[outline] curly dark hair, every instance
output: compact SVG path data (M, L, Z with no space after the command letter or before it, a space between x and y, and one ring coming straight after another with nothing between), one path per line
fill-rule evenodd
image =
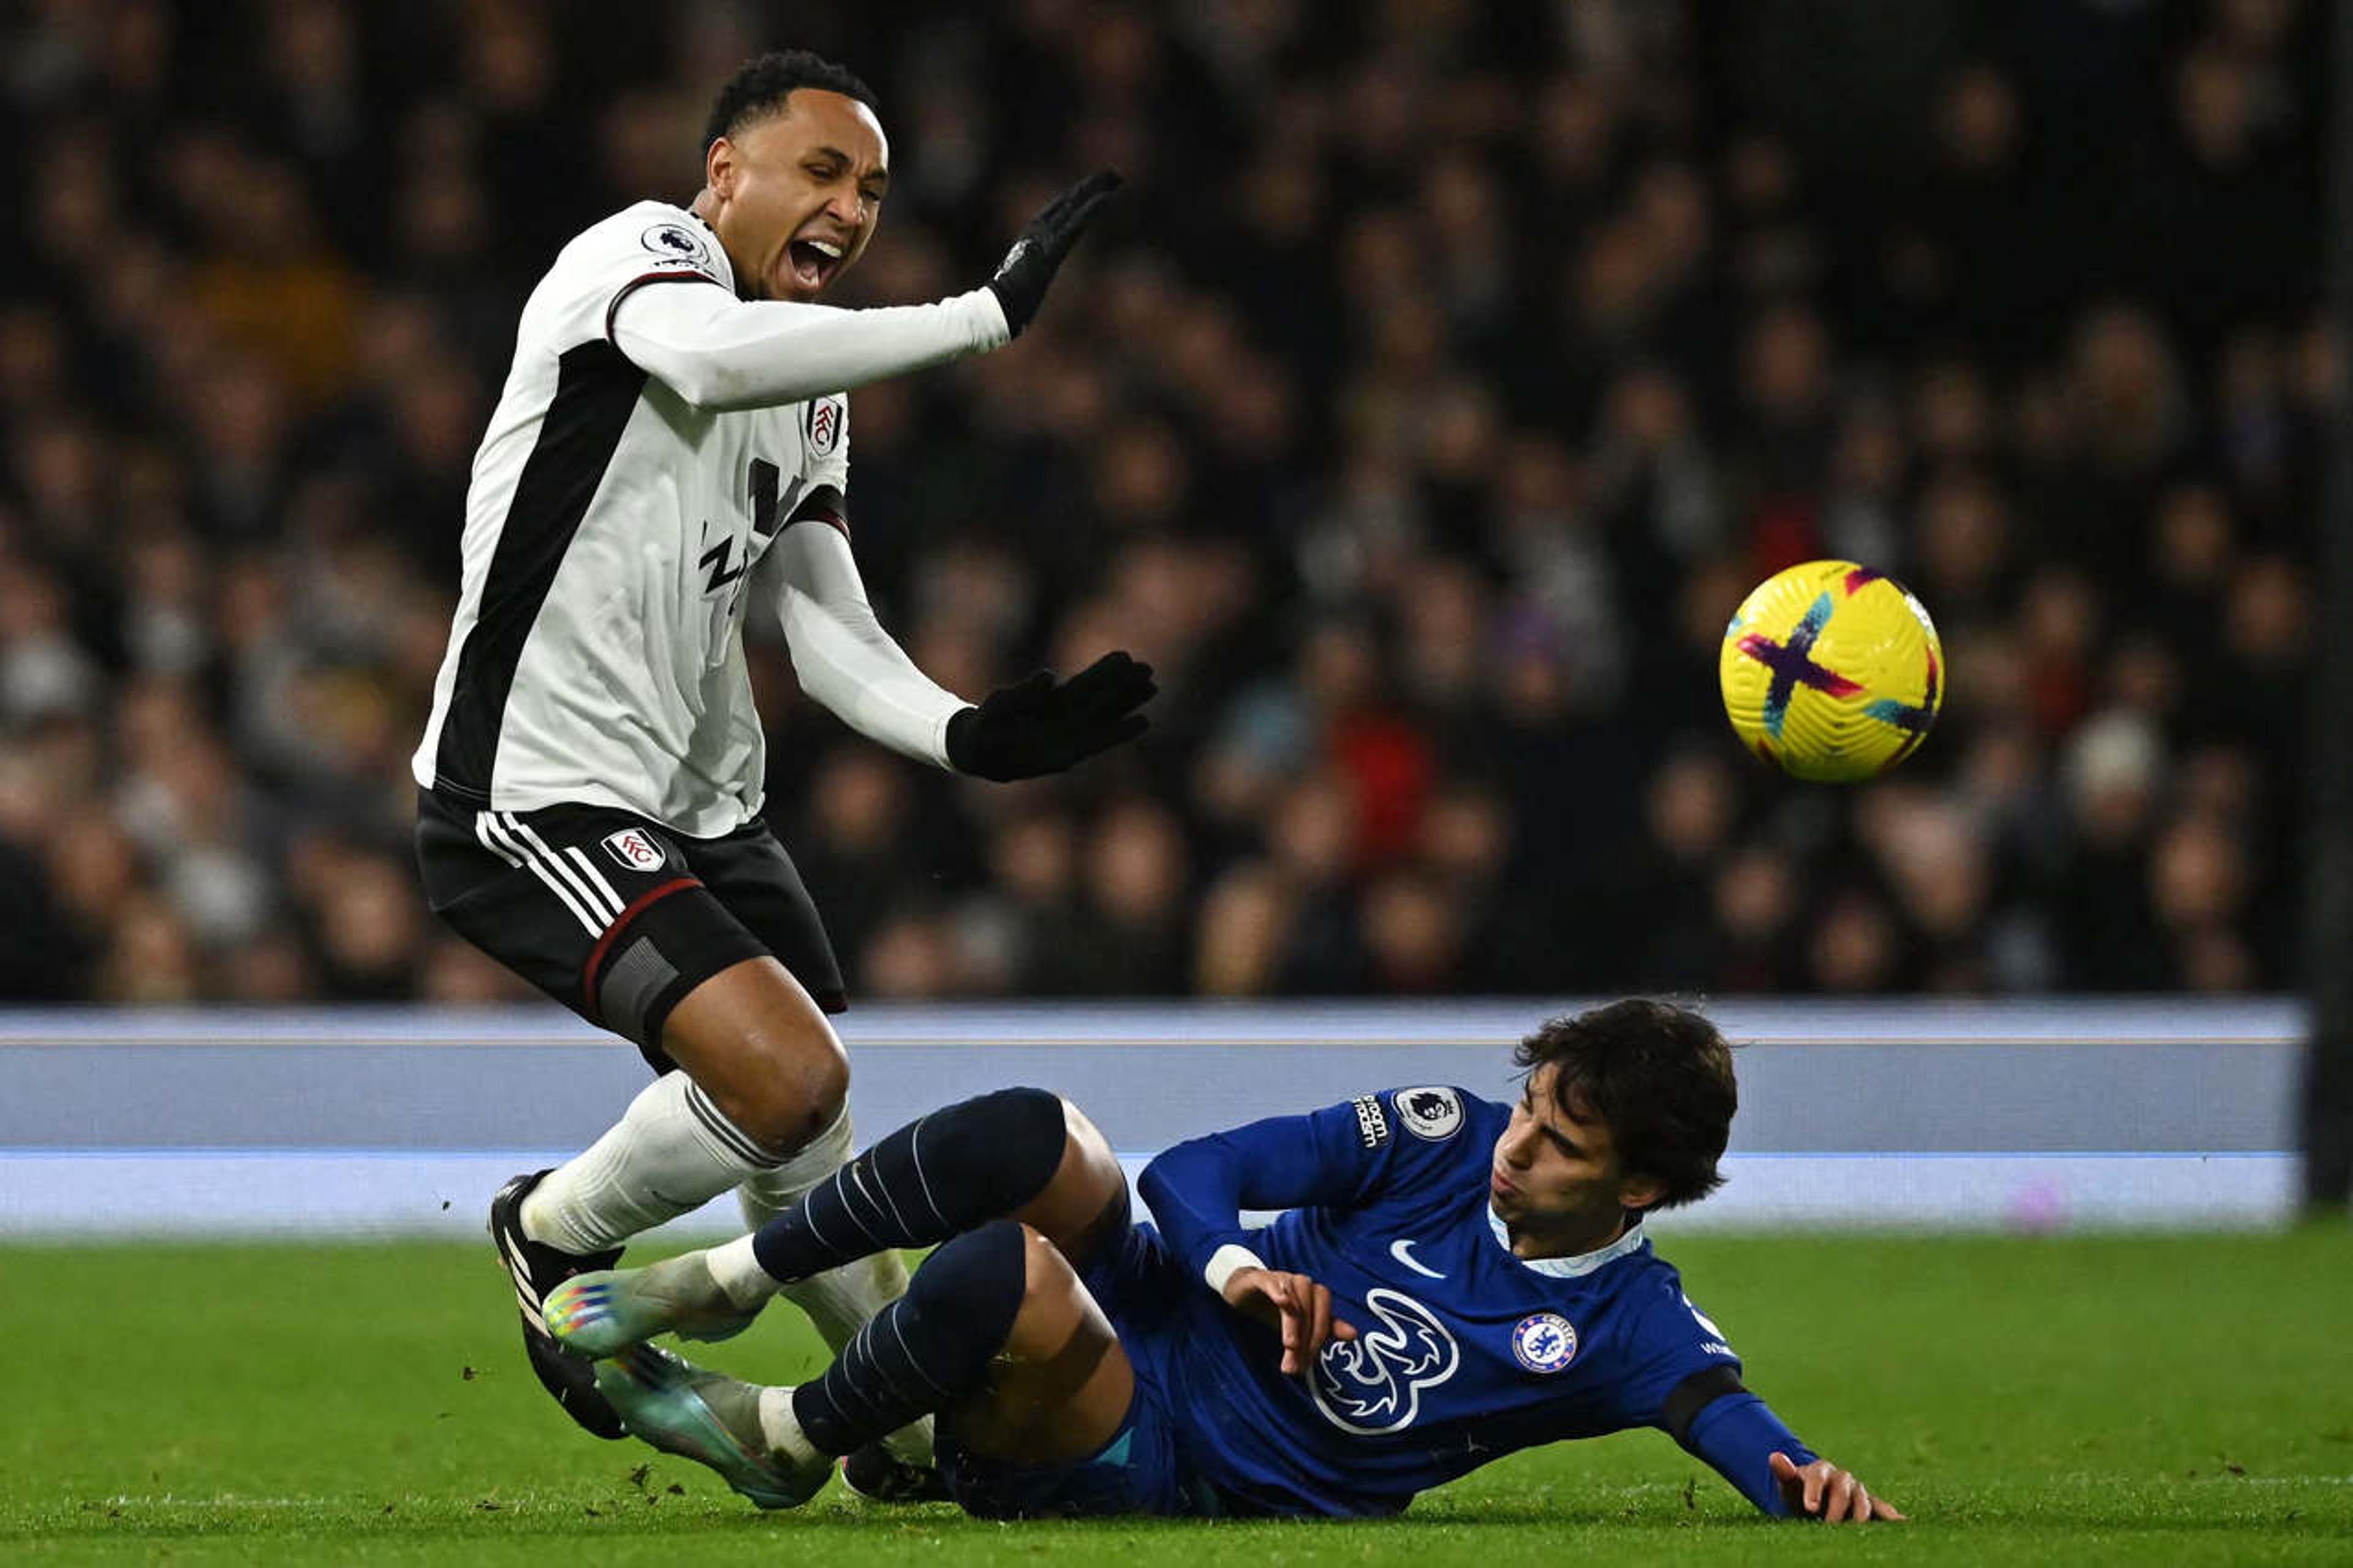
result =
M1660 1181L1665 1191L1650 1207L1661 1210L1698 1200L1723 1184L1717 1163L1725 1148L1738 1099L1729 1045L1713 1024L1689 1008L1656 1000L1629 999L1549 1022L1519 1044L1514 1059L1531 1072L1548 1064L1556 1067L1553 1099L1573 1120L1599 1119L1608 1126L1626 1172Z
M806 49L769 51L744 62L723 87L712 104L700 151L706 153L714 141L735 135L745 124L783 110L789 94L797 89L813 88L846 95L880 112L880 103L871 89L849 68Z

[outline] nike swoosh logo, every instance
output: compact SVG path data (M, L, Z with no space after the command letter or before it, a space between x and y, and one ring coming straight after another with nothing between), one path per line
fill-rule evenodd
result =
M1434 1279L1442 1279L1448 1277L1444 1274L1428 1268L1409 1255L1409 1249L1416 1244L1411 1238L1401 1238L1393 1242L1390 1248L1391 1255L1400 1263L1418 1273Z

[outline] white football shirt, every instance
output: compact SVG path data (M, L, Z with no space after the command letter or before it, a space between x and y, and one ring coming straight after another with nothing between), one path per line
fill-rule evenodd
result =
M733 269L714 234L688 210L646 201L598 223L567 244L523 308L512 367L473 466L461 551L461 593L427 727L411 764L418 784L493 810L526 810L564 802L618 806L696 837L726 834L757 814L763 798L765 741L752 696L740 634L754 569L801 501L820 485L847 490L848 397L839 391L766 406L742 406L744 393L819 377L843 386L1004 342L1002 317L982 294L934 306L860 312L771 303L734 306ZM718 289L744 337L724 366L731 409L697 405L624 355L614 338L614 313L637 289ZM764 367L797 353L800 378Z

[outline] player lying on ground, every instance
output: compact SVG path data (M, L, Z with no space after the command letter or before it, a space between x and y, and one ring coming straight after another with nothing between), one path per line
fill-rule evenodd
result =
M689 206L644 201L594 224L565 247L523 307L510 374L473 467L461 552L461 592L427 732L415 755L421 877L431 907L470 942L591 1021L634 1042L659 1076L588 1151L552 1171L516 1177L492 1200L491 1230L512 1277L533 1368L570 1415L600 1436L623 1435L586 1363L562 1353L540 1323L543 1294L575 1271L611 1267L624 1240L734 1187L752 1224L779 1211L850 1154L846 1058L826 1016L848 1005L839 967L809 892L761 814L766 747L741 638L749 603L773 605L804 690L871 739L930 764L997 781L1058 771L1141 731L1152 672L1117 652L1062 683L1043 673L972 703L930 681L877 621L849 542L849 389L1004 344L1022 331L1116 176L1083 180L1039 213L987 279L936 303L844 311L816 301L858 261L875 234L892 171L872 92L840 66L796 51L749 61L716 96ZM884 1252L849 1270L796 1282L792 1296L837 1345L906 1282L897 1257ZM928 1437L918 1429L900 1447L913 1460L928 1469ZM857 1472L893 1480L887 1458Z
M1850 1473L1816 1456L1741 1382L1739 1360L1643 1236L1642 1216L1712 1191L1736 1099L1728 1048L1711 1023L1667 1004L1629 1000L1546 1025L1519 1047L1525 1092L1509 1107L1443 1087L1397 1089L1179 1144L1151 1163L1140 1185L1158 1226L1130 1223L1125 1179L1102 1135L1077 1110L1039 1089L1007 1089L940 1110L887 1137L753 1236L637 1270L582 1275L548 1299L550 1331L599 1363L598 1382L638 1436L710 1465L763 1507L791 1507L816 1493L839 1456L923 1412L938 1412L940 1469L955 1501L984 1517L1103 1513L1380 1515L1500 1456L1539 1443L1662 1427L1767 1512L1847 1521L1903 1517ZM881 1247L938 1244L902 1300L879 1315L817 1380L794 1388L756 1386L699 1369L642 1342L667 1330L714 1335L741 1326L780 1285ZM1270 1228L1244 1230L1243 1210L1288 1209Z

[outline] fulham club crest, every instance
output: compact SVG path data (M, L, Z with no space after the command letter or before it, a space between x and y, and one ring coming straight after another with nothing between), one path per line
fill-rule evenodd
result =
M829 396L816 401L810 406L808 420L808 445L811 455L819 458L830 456L837 448L841 439L845 411L842 399L837 396Z
M648 872L658 869L664 864L665 857L661 847L642 828L631 827L609 835L602 840L603 847L628 870Z

